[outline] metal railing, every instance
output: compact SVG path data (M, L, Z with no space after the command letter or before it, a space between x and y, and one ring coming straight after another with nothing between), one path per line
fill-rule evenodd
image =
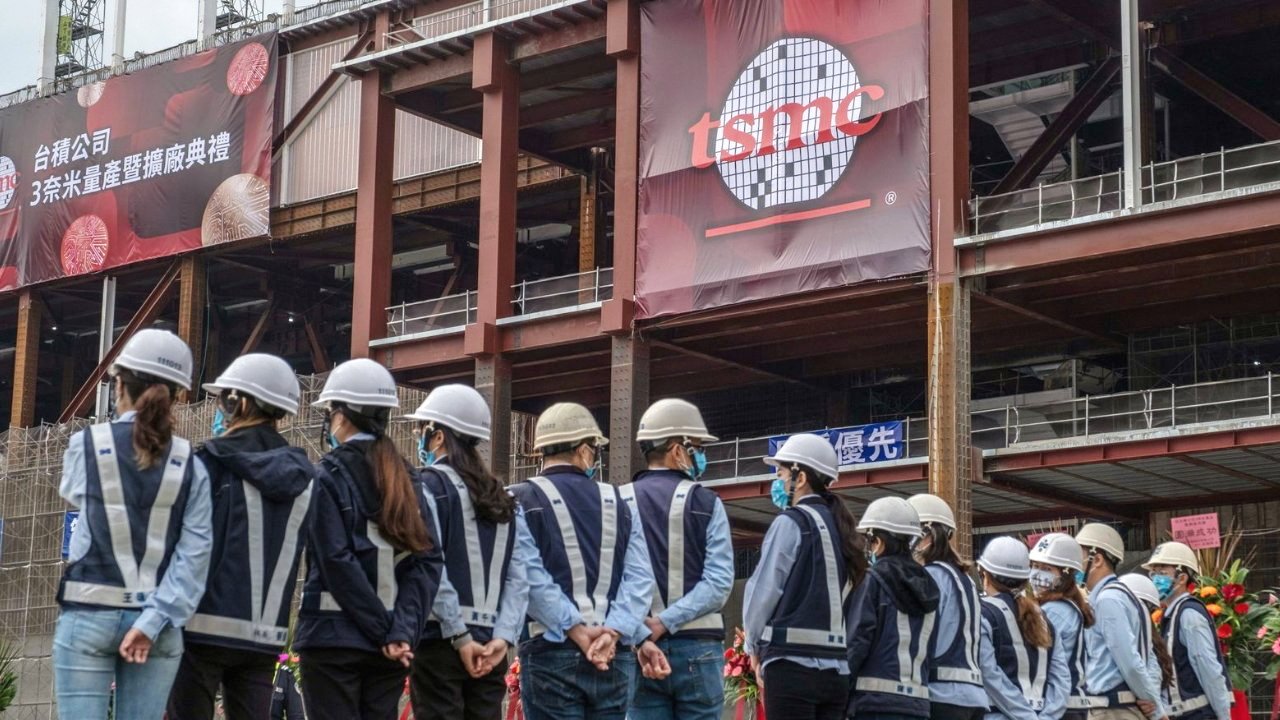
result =
M970 213L973 232L979 234L1037 226L1050 222L1070 220L1119 209L1123 204L1123 170L1115 172L1071 181L1047 184L1008 193L970 199ZM1212 153L1145 165L1141 168L1143 204L1193 199L1200 196L1280 182L1280 141L1220 150Z
M387 37L393 44L440 38L473 29L494 21L498 21L561 4L564 0L481 0L417 18L412 22L412 28L397 28L388 32Z
M434 299L405 303L387 308L388 319L387 324L388 337L399 337L433 331L460 328L476 320L477 294L474 290Z
M613 282L613 272L611 266L582 273L522 282L513 285L513 310L519 315L528 315L588 305L612 298Z

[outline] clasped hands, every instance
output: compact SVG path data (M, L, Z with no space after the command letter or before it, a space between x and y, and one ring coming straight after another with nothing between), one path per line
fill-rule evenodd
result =
M470 676L477 679L488 675L506 656L509 646L507 641L499 638L495 638L486 643L482 644L474 640L469 641L457 649L464 667Z

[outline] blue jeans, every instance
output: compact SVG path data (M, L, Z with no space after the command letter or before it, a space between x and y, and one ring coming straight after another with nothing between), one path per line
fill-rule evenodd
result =
M521 668L521 697L526 720L624 720L631 697L636 669L636 657L629 648L619 647L609 670L601 672L589 663L577 646L569 642L561 644L536 639L525 643L519 649Z
M63 720L99 720L107 717L113 680L115 684L115 718L135 720L159 720L163 717L169 692L183 654L183 640L180 628L166 627L154 641L147 660L144 664L127 663L119 654L119 646L142 611L107 609L94 610L66 609L59 616L54 636L53 657L59 718Z
M666 655L671 668L671 675L661 681L639 677L637 690L629 716L630 720L720 720L724 699L723 681L724 647L720 640L700 638L674 638L664 637L656 643Z

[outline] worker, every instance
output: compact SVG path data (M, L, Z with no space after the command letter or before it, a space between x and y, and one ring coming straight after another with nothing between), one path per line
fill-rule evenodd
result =
M517 643L527 607L526 563L515 556L517 509L515 500L487 467L478 450L479 443L491 441L491 410L475 388L452 383L434 388L415 412L405 417L417 423L419 456L425 467L418 472L434 513L447 567L429 621L416 651L410 679L415 720L494 719L502 717L508 649Z
M630 652L616 652L619 641L632 646L649 633L644 623L654 589L654 579L638 513L624 502L616 487L601 481L601 455L608 442L587 408L573 403L556 403L539 416L535 426L534 449L542 455L541 474L511 488L524 511L528 532L518 533L517 545L525 557L541 559L528 567L530 639L520 645L521 699L527 720L574 718L585 720L620 720L626 716L634 685L637 658Z
M1148 651L1154 656L1156 669L1149 667L1148 672L1160 687L1165 707L1169 706L1170 695L1174 688L1175 673L1172 657L1168 650L1167 644L1158 631L1158 627L1151 634L1151 646ZM1119 577L1118 582L1128 588L1138 599L1152 618L1153 625L1162 605L1156 586L1147 575L1136 573L1129 573Z
M1170 693L1169 713L1171 717L1187 720L1229 720L1231 704L1231 684L1216 633L1215 623L1203 604L1189 589L1199 578L1200 566L1195 553L1189 546L1179 542L1165 542L1157 547L1143 568L1148 571L1161 601L1167 604L1159 630L1171 654L1175 671L1175 681Z
M989 718L1008 718L1012 720L1057 720L1063 716L1070 689L1070 674L1066 657L1054 644L1055 629L1035 601L1025 593L1031 573L1028 549L1024 543L1012 537L1002 536L990 540L978 562L983 589L981 658L985 686L991 703Z
M707 470L704 443L714 442L697 407L681 399L660 399L644 412L636 436L648 467L620 489L624 499L635 507L641 519L650 560L657 582L649 616L644 620L649 634L637 649L642 675L628 717L634 720L719 720L723 707L722 676L725 629L721 610L728 599L734 582L733 552L727 514L717 494L696 482ZM681 671L670 674L672 665Z
M169 717L185 720L212 720L220 688L226 720L259 720L270 712L277 659L286 643L306 517L310 506L313 467L303 450L289 445L276 429L279 421L298 412L300 390L297 377L285 360L269 354L248 354L234 360L216 380L203 387L217 397L217 406L224 419L224 432L206 442L196 455L210 473L213 503L213 547L207 589L185 632L185 651L169 700Z
M828 489L839 475L836 451L826 439L813 434L799 434L789 437L765 462L778 470L771 488L771 500L782 512L774 519L764 538L757 567L746 585L744 599L744 648L762 680L766 715L773 720L824 720L846 717L849 685L846 627L847 594L865 575L867 562L858 543L855 520L841 499Z
M128 339L111 368L110 381L118 417L107 423L93 425L72 436L65 452L59 492L80 514L71 536L68 559L57 596L60 608L52 650L59 717L65 720L107 718L113 684L115 696L114 717L142 720L161 719L183 651L182 629L194 612L204 591L212 542L209 478L204 465L193 455L191 443L173 433L172 405L179 389L190 390L193 363L190 349L177 335L158 329L142 329Z
M325 410L324 430L333 449L317 464L308 534L307 572L293 646L300 652L303 702L310 720L395 719L414 653L438 588L443 562L424 496L387 433L391 414L398 406L397 387L389 371L370 359L352 359L332 370L315 405Z
M872 501L860 518L856 530L864 536L870 568L865 579L853 593L848 611L849 667L855 679L849 704L849 717L863 719L929 718L931 712L929 684L932 658L937 652L935 637L939 589L929 573L912 558L913 547L922 535L920 519L914 507L904 498L889 496Z
M1086 630L1086 689L1091 699L1090 720L1140 720L1144 717L1161 718L1165 716L1158 685L1152 672L1156 667L1156 659L1148 650L1151 646L1151 623L1138 598L1125 586L1116 582L1116 568L1125 555L1123 540L1115 529L1100 523L1088 523L1074 536L1081 548L1083 569L1076 577L1089 591L1088 601L1095 614L1095 624Z
M928 682L930 707L929 717L935 720L980 720L986 713L988 702L982 679L979 651L981 632L980 593L970 576L971 564L961 558L955 546L956 523L952 509L944 500L932 494L917 494L907 500L919 515L922 535L913 552L940 590L935 635L935 652L930 656Z
M1063 533L1048 533L1038 539L1029 552L1031 564L1030 586L1044 613L1055 629L1055 651L1066 659L1070 677L1069 690L1064 717L1068 720L1085 720L1090 705L1084 685L1085 650L1084 633L1095 621L1093 612L1076 581L1076 573L1083 569L1080 546L1070 535Z

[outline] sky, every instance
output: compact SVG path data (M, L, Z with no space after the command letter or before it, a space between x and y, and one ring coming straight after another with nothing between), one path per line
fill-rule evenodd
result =
M40 70L41 7L46 0L0 0L0 84L0 95L35 83ZM198 0L127 0L127 22L125 36L125 56L131 58L135 51L152 52L195 38ZM103 53L104 61L108 62L114 41L111 27L115 0L98 0L105 3L107 28ZM265 14L280 13L282 0L263 0ZM297 0L296 7L314 4L314 0Z

